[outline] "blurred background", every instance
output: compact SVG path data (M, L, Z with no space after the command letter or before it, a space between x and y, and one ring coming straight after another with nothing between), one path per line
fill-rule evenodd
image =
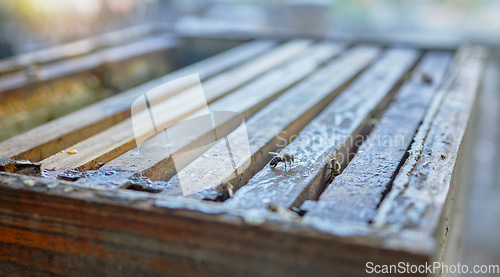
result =
M149 0L0 0L0 59L61 44L100 34L140 25L153 23L163 29L185 34L225 33L235 35L245 34L249 37L263 35L270 37L285 35L292 36L325 36L387 41L423 41L440 45L457 45L463 43L480 43L496 48L500 43L500 0L309 0ZM498 78L500 73L498 50L494 50L486 75L488 85L483 85L478 105L478 114L474 122L475 129L474 150L470 157L475 165L470 170L470 183L462 209L466 210L465 234L463 238L463 261L468 264L500 264L500 205L500 173L498 169L500 136L498 124L500 103ZM165 73L159 70L158 75Z
M201 28L229 28L236 30L263 32L271 30L290 29L305 33L327 32L341 34L403 34L409 36L418 36L423 34L441 39L462 39L494 42L498 40L496 34L500 29L500 1L494 0L335 0L212 0L0 0L0 56L4 57L82 38L147 22L161 22L170 27L183 30Z

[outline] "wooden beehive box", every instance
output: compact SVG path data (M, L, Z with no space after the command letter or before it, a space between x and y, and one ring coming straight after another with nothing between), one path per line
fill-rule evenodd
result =
M1 272L8 275L21 271L29 275L55 276L136 275L233 275L284 276L321 275L356 276L366 273L367 265L388 265L404 262L414 266L434 261L453 261L453 239L459 236L460 211L455 206L465 166L466 136L486 55L485 49L476 45L444 50L310 40L255 40L216 55L133 89L125 91L0 143L1 169L6 172L0 173L0 256ZM216 123L214 128L190 137L168 155L157 149L151 138L138 151L129 109L134 100L158 85L194 73L199 74L210 110L236 111L235 116ZM158 130L171 127L204 107L189 104L193 102L187 87L158 94L148 102L178 108L153 119ZM237 131L236 113L244 117L251 157L232 167L220 166L215 162ZM223 177L232 185L209 188L184 197L179 174L210 185L216 177ZM269 152L294 154L295 161L290 168L267 166L273 156ZM179 166L172 157L202 143L215 134L223 140L196 149ZM341 162L340 175L333 174L331 158ZM205 171L208 166L217 173L210 175Z

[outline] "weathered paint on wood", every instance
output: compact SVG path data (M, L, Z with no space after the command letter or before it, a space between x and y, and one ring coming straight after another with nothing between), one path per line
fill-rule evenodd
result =
M470 53L461 66L453 70L458 71L450 85L443 94L441 105L432 110L417 133L416 139L411 148L410 156L396 177L391 190L382 203L375 218L374 224L375 228L389 229L399 232L412 232L417 233L424 237L432 237L440 221L449 191L453 189L453 184L451 180L457 161L459 149L470 118L484 64L485 49L480 47L467 48Z
M293 206L300 207L303 201L317 196L324 187L330 173L326 165L330 159L334 157L340 162L343 168L349 162L359 140L363 138L366 134L370 118L379 111L384 109L388 103L393 92L404 79L405 75L417 60L420 52L410 49L389 49L379 60L350 86L301 132L296 139L280 152L295 155L298 161L290 170L286 171L282 168L266 167L252 178L248 184L235 193L234 197L226 202L232 207L243 209L265 209L268 204L289 208Z
M209 105L210 111L230 111L238 113L216 123L215 129L210 129L208 133L203 132L187 141L182 145L168 151L158 149L167 145L154 145L157 141L153 138L141 144L141 151L137 148L133 149L104 165L100 170L118 169L131 172L139 172L153 180L168 180L176 173L171 153L181 151L187 147L192 148L193 145L199 145L210 138L214 132L220 136L225 136L238 127L230 124L235 117L241 116L246 120L255 113L295 84L315 71L320 66L339 53L345 48L341 44L321 43L308 49L302 54L283 66L275 69L227 96L220 99ZM200 116L199 112L191 117ZM192 160L196 158L193 152Z
M236 177L230 180L235 190L243 185L257 172L265 166L270 159L268 152L276 151L281 148L282 139L288 140L292 135L296 134L340 93L361 71L367 67L379 52L379 48L359 46L346 52L340 57L329 64L304 81L300 83L271 103L249 120L246 125L250 149L251 159L242 165L236 165L236 169L219 164L211 157L227 152L225 141L222 140L182 170L193 179L210 186L218 180L212 180L210 176L219 179L221 175L228 180L237 172ZM216 199L218 195L217 191L212 188L193 195L198 198ZM180 194L179 180L176 175L169 182L169 194ZM234 146L245 142L240 140L246 137L239 135L238 130L227 136ZM213 160L212 168L205 174L207 160ZM248 168L242 168L249 163Z
M132 121L142 117L146 123L150 116L150 110L144 110L134 115L134 119L128 119L107 129L102 132L76 144L67 150L75 149L79 153L75 155L68 154L66 150L42 161L42 168L47 169L44 176L53 177L69 169L77 169L81 171L99 168L99 163L105 163L132 149L136 146L136 139L148 134L133 131ZM203 83L206 102L210 103L230 93L260 75L294 57L307 48L311 42L303 40L289 42L231 70L217 75ZM193 97L199 97L194 89L189 88L165 100L165 94L170 95L172 91L162 92L155 94L155 99L150 98L149 102L157 111L170 111L155 114L156 127L160 130L170 127L200 109L207 108L199 101L193 101ZM189 87L195 85L190 83Z
M321 195L317 203L311 210L307 211L306 217L316 217L325 221L339 223L346 221L364 223L370 222L375 215L377 207L384 195L390 188L393 179L406 157L406 153L434 95L435 90L440 86L443 77L451 59L451 53L432 53L426 54L414 73L413 78L405 83L368 138L359 149L354 159L350 162L341 175L336 177ZM421 76L426 76L433 81L429 84Z
M152 81L89 106L66 116L62 117L4 141L0 143L0 152L2 156L23 160L40 161L56 153L61 150L112 126L130 116L130 106L136 98L153 88L172 80L191 74L198 73L201 80L205 80L254 56L263 53L275 44L271 41L256 41L232 49Z

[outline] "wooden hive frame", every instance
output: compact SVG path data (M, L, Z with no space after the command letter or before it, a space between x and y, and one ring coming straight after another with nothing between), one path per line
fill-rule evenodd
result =
M131 90L122 93L0 143L2 158L0 178L0 262L5 274L21 271L40 276L73 275L190 275L194 274L241 275L323 275L356 276L366 273L366 263L388 265L400 262L419 265L434 261L453 262L453 243L448 242L461 230L453 225L461 213L454 211L455 199L463 184L462 171L466 166L467 132L486 55L483 47L462 47L455 51L424 50L405 47L362 45L326 41L294 40L284 42L256 40L227 51ZM158 85L192 73L199 73L210 109L234 109L245 118L251 154L243 171L238 167L221 168L220 174L232 184L234 194L231 198L212 187L184 198L177 173L199 178L209 158L221 151L221 142L202 148L178 169L171 156L158 153L150 142L153 151L139 151L136 147L129 109L135 98ZM212 130L185 141L176 151L202 143L213 131L231 138L237 130L232 118L216 124ZM294 153L298 161L288 170L266 166L272 157L268 152ZM157 119L163 129L193 115L198 115L201 107L194 106ZM158 95L155 103L185 103L190 100L188 87ZM333 177L330 162L333 157L341 162L341 174ZM380 143L379 138L402 139L396 143ZM202 182L211 183L210 177L205 177Z

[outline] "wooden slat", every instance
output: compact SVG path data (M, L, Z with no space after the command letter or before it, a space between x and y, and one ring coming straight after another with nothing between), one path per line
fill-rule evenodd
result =
M421 237L433 237L439 222L439 217L448 215L442 213L449 192L455 189L451 180L458 156L458 152L471 115L472 108L474 104L484 63L485 49L480 47L472 47L467 50L471 53L462 65L457 70L456 76L450 86L443 94L442 104L431 108L418 132L410 150L410 155L396 177L391 190L381 204L374 221L374 227L379 228L384 228L397 232L415 232ZM450 204L453 199L449 199Z
M146 38L139 41L98 51L82 57L68 59L58 63L53 63L40 68L39 73L39 78L42 80L47 80L56 78L60 76L67 75L81 71L99 67L100 65L108 63L117 63L115 62L126 60L136 56L141 56L147 53L159 51L168 47L171 47L176 40L172 37L168 36L153 36L155 37Z
M269 52L236 68L236 69L219 74L210 79L210 83L206 82L203 84L207 101L211 102L225 96L228 92L239 88L248 82L275 67L282 64L292 58L296 56L307 48L312 42L308 40L295 40L286 43L275 50Z
M38 67L36 67L36 76L37 80L33 80L34 77L27 76L24 72L3 76L0 77L0 100L8 100L9 93L21 93L18 89L30 85L33 87L47 81L65 77L74 74L90 70L94 70L107 63L113 63L144 55L148 53L161 51L172 47L176 44L176 40L171 36L156 36L154 37L146 38L139 41L94 52L87 55L72 58ZM23 93L27 95L32 93L32 89L26 89Z
M22 160L40 161L77 142L93 135L117 123L130 116L130 107L134 100L147 91L169 81L194 73L198 73L202 81L210 77L265 51L275 44L271 41L256 41L232 49L195 64L182 69L97 103L38 127L0 143L0 153L4 156Z
M359 46L347 52L338 59L328 65L278 98L250 119L246 125L250 147L251 160L243 162L251 164L242 172L240 164L236 165L238 175L230 181L236 190L245 183L268 162L269 152L279 150L282 138L286 139L297 133L325 107L346 86L365 68L367 67L379 52L379 48ZM225 141L221 140L199 158L183 169L185 176L190 176L192 180L202 182L208 187L216 185L221 175L228 180L236 171L231 167L219 166L215 168L207 168L207 161L218 155L227 151ZM169 182L167 186L170 190L166 193L173 194L180 194L179 181L176 174ZM195 194L194 197L210 199L215 199L218 195L216 190L212 188ZM234 145L244 143L236 130L227 137ZM211 179L213 175L218 179Z
M130 28L100 35L86 39L33 52L19 55L9 58L0 61L0 76L22 69L31 64L35 64L40 65L58 61L63 59L85 55L96 50L111 47L144 37L157 31L157 28L150 25L141 25Z
M406 157L406 153L433 97L435 91L439 86L451 59L451 54L431 52L425 56L414 74L414 78L406 83L398 93L395 100L387 110L369 137L359 149L356 155L339 177L338 175L321 195L320 199L313 208L307 211L306 218L317 218L323 221L338 223L345 221L361 223L368 223L374 218L377 206L390 186L394 176ZM424 74L433 83L429 84L422 78Z
M290 170L286 171L282 168L272 168L268 166L257 174L226 203L232 207L244 209L265 209L267 205L272 204L286 208L293 206L300 206L304 200L314 198L321 190L327 181L327 177L330 172L326 165L331 158L336 157L343 167L347 164L360 139L369 131L367 127L369 119L375 114L384 109L388 103L393 92L408 71L417 60L419 52L412 49L389 49L380 60L364 73L350 86L299 134L297 138L280 152L295 155L298 161ZM270 161L270 156L266 155L266 161Z
M285 65L268 73L229 95L209 105L210 111L233 111L247 120L252 115L293 85L307 76L327 61L342 51L343 45L328 43L321 43L308 49L298 57ZM118 169L131 172L139 172L153 180L169 180L176 172L171 155L161 148L155 147L156 139L152 138L141 145L141 151L135 148L104 165L100 170ZM221 136L225 136L236 127L230 124L236 115L226 118L207 133L203 132L185 142L182 146L178 146L177 151L200 144L214 132ZM202 112L193 115L193 117L200 116ZM143 149L151 149L146 151Z
M77 168L82 171L99 168L99 163L105 163L113 159L135 147L137 137L141 137L148 132L137 134L132 127L132 119L128 119L109 128L102 132L76 144L71 149L77 150L79 154L73 155L63 152L52 156L42 161L42 168L49 170L45 172L47 177L54 177L69 169ZM207 103L211 103L236 89L272 68L279 65L303 51L310 45L310 41L299 40L289 42L250 61L206 81L203 85ZM155 115L156 127L160 130L170 127L199 109L205 108L201 102L193 101L193 97L198 97L195 89L187 89L181 93L171 97L165 101L165 94L170 95L172 91L162 92L155 94L155 99L149 97L149 103L159 103L154 107L159 111L169 111ZM144 116L144 120L149 120L149 111L145 110L133 116L135 120Z

